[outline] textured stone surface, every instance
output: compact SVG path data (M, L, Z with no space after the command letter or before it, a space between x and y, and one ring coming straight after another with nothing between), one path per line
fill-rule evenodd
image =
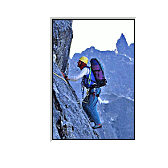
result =
M59 69L63 72L68 72L68 67L69 53L71 44L72 36L73 38L72 24L72 20L53 20L53 54L55 58L54 62L56 62L58 66Z
M60 139L58 138L65 139L98 139L98 136L97 136L95 131L93 131L88 118L83 110L80 105L80 103L73 89L70 85L63 80L63 77L58 67L54 62L53 64L53 72L56 74L53 74L53 126L53 139Z

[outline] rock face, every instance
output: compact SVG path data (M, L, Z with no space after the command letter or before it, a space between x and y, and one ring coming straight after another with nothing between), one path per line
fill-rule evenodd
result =
M63 72L68 72L68 67L69 53L72 39L73 35L72 28L72 20L53 20L53 51L54 59L53 61L57 64L59 69Z
M58 38L53 41L54 43L54 48L53 53L56 54L56 58L53 62L53 139L96 139L100 138L98 134L95 130L93 130L91 126L88 118L82 108L80 104L80 101L76 95L76 93L68 82L64 80L64 78L61 73L66 71L68 67L69 51L70 46L72 37L72 21L68 20L54 20L53 25L54 23L53 30L53 39Z
M73 89L64 79L63 81L63 77L58 67L54 62L53 64L53 139L95 139L100 138L95 134L97 134L92 128L86 115L80 105L80 102Z

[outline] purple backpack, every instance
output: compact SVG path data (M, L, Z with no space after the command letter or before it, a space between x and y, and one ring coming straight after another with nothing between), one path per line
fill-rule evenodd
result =
M97 87L101 87L106 85L107 81L105 78L103 70L101 65L97 59L96 58L92 58L90 61L91 65L91 68L96 80L97 86Z

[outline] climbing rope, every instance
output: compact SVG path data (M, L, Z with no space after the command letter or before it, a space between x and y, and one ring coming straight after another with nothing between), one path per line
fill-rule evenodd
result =
M53 72L53 74L55 74L55 75L63 80L68 84L68 83L65 79L60 76Z
M54 72L53 73L53 74L65 81L70 87L69 83L65 80L65 79L58 75ZM79 102L77 101L78 104L80 104L80 100ZM72 87L71 86L71 88L72 88Z
M61 111L60 120L60 126L59 130L61 130L60 135L61 133L61 139L66 139L68 135L67 134L67 127L65 130L64 125L64 115ZM53 74L65 81L68 85L72 88L69 84L69 82L65 80L65 79L58 75L54 72L53 73ZM90 122L88 118L84 112L83 113L83 109L82 112L88 121L88 122L90 125L92 127ZM88 88L86 93L87 97L87 100L88 101L89 91L89 90ZM95 131L93 129L94 134L97 135L97 136L99 140L99 134ZM80 101L78 101L76 102L80 105L80 109L81 107ZM89 103L87 102L85 102L83 99L83 103L87 103ZM57 126L58 128L58 125Z

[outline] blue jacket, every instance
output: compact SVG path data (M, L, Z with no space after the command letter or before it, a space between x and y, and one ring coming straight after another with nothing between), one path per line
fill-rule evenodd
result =
M90 88L94 86L92 85L96 85L96 81L93 73L90 67L86 66L87 67L84 67L89 69L89 74L85 75L84 75L82 80L84 85L86 88Z

